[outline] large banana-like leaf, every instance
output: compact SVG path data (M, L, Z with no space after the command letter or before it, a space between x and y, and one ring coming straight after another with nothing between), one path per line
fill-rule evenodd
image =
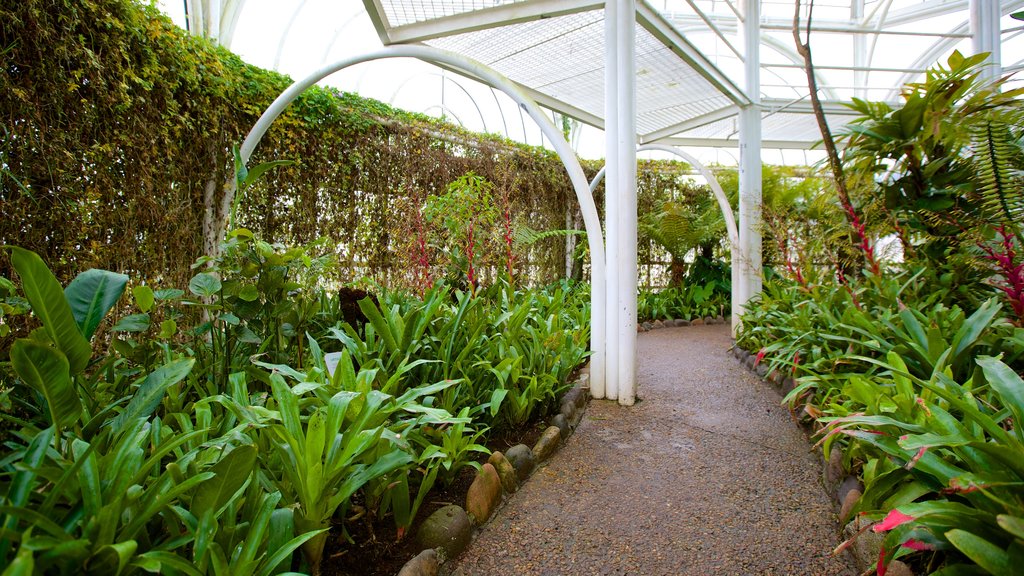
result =
M76 422L82 411L81 401L72 381L68 359L60 351L46 344L26 339L18 339L11 349L11 362L18 376L27 384L42 394L47 402L51 423L59 427L64 427Z
M128 276L100 269L90 269L80 274L65 288L64 295L70 306L73 315L83 335L87 340L91 338L102 319L116 303L124 291L128 281Z
M70 366L71 374L77 374L86 368L92 353L90 345L80 329L62 289L56 278L38 255L34 252L17 247L11 247L11 260L22 281L22 287L34 314L41 320L45 332L57 348L66 356Z

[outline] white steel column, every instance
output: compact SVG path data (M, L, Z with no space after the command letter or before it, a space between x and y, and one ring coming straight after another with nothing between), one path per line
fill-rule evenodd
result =
M734 284L733 297L733 323L735 328L739 312L749 299L761 291L762 283L761 238L761 129L760 96L760 0L744 0L743 5L744 22L743 27L745 78L745 90L752 104L742 108L740 114L740 169L739 230L741 250L739 257L739 290ZM734 254L734 267L737 260Z
M867 68L869 64L867 56L867 36L863 33L853 33L854 93L855 97L862 99L867 99L867 89L868 73ZM852 0L851 5L851 21L856 24L863 24L864 14L864 0Z
M636 383L637 227L635 34L636 8L635 0L607 0L605 10L606 69L605 74L605 126L607 171L606 190L606 247L608 279L606 324L607 330L606 392L609 399L617 399L621 404L631 405L635 402Z
M971 0L970 7L970 17L972 40L972 46L975 54L988 52L990 56L980 76L980 80L984 82L991 82L997 80L1001 74L1001 36L1000 21L1001 15L999 2L990 0Z

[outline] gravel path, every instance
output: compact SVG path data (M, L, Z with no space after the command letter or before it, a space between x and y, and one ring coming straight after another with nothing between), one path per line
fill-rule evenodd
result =
M487 525L467 551L447 568L453 576L504 574L519 576L670 575L854 575L844 558L830 558L830 550L839 542L836 516L820 483L820 466L774 390L744 369L727 351L731 344L728 325L660 329L639 335L639 403L630 409L607 401L591 401L578 429L558 454L531 477Z

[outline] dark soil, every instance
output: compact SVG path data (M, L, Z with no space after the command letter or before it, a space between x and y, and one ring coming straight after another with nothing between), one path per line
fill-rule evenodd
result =
M394 522L390 515L370 521L365 517L346 523L349 535L355 543L351 544L344 539L340 525L334 528L326 546L322 568L322 576L395 576L408 561L420 551L416 545L415 536L420 524L436 510L450 504L465 505L465 496L475 476L475 469L468 466L461 470L455 481L447 487L435 486L422 505L413 524L402 540L398 541ZM539 419L519 429L501 432L487 442L487 447L492 451L506 451L509 447L522 443L532 447L546 428L544 419ZM486 462L487 456L482 454L478 462Z

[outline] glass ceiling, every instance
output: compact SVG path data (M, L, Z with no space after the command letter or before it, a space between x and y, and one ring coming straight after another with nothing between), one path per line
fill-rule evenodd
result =
M385 44L420 43L460 53L489 65L524 87L540 104L600 129L603 124L604 2L587 0L336 0L244 0L236 40L230 47L248 60L300 77L328 62ZM637 0L637 128L641 143L656 141L688 146L736 148L738 140L736 105L745 104L741 28L744 0ZM842 104L853 97L898 102L900 85L918 79L926 69L956 50L972 54L971 0L815 0L810 38L820 91L834 129L850 118ZM391 62L359 65L374 68L351 73L337 85L414 110L444 116L472 129L494 132L529 142L531 131L497 94L449 71L428 67L400 74ZM763 112L763 147L807 150L820 138L808 102L806 80L792 34L795 2L791 0L761 0L760 95ZM1024 9L1024 0L999 1L1002 69L1010 73L1024 67L1024 28L1008 14ZM390 86L391 97L365 89L379 82ZM173 16L175 0L164 0L165 7ZM808 0L803 1L802 23L806 23ZM428 79L441 88L423 89Z

